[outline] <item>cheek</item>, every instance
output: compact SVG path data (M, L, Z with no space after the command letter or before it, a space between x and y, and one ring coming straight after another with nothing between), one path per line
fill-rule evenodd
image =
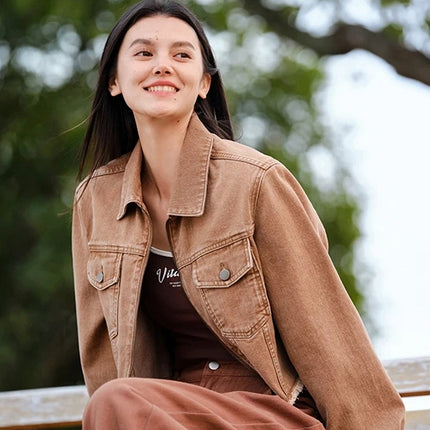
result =
M120 82L128 82L132 83L147 75L148 73L148 67L144 67L143 63L138 66L132 62L125 62L118 66L117 76Z
M205 87L205 83L206 81L202 73L193 71L195 72L189 74L189 81L192 82L194 87L200 89L204 87Z
M129 69L123 70L119 73L118 72L119 81L123 83L123 84L130 83L136 80L136 74L137 76L136 69L131 68L127 68Z

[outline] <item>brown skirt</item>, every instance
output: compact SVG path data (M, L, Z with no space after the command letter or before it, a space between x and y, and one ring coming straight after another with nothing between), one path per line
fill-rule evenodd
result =
M273 394L270 389L257 374L238 363L208 362L203 366L195 366L176 375L175 380L168 380L141 378L124 378L111 381L99 388L91 397L84 413L83 430L260 430L277 430L286 429L303 430L307 429L324 430L322 423L317 419L318 415L311 398L305 395L300 397L295 406L289 404L278 396Z

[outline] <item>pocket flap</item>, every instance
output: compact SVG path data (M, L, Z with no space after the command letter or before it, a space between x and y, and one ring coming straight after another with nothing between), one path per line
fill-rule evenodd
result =
M241 277L251 269L253 265L249 240L246 238L227 245L223 246L200 257L192 263L192 268L193 280L198 288L225 288L229 287L239 280Z
M117 283L119 279L122 254L109 252L90 252L89 259L87 265L87 273L88 279L92 286L99 290L103 290Z

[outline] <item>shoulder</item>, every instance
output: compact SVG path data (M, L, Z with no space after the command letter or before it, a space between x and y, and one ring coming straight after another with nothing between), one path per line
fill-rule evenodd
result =
M212 163L220 163L222 172L233 171L239 182L243 182L243 178L251 179L255 178L256 184L259 188L259 192L267 188L281 188L290 189L293 193L303 194L302 187L287 166L286 166L278 160L261 152L256 149L238 142L222 139L215 137L212 150L211 157Z
M214 136L214 141L211 155L211 159L216 160L225 160L252 165L259 169L266 170L277 164L282 164L273 158L251 147L238 142L224 139Z
M130 157L131 153L128 153L110 161L106 164L98 168L93 172L86 176L79 184L76 189L75 193L75 197L78 201L86 189L93 186L97 182L103 181L104 178L106 181L115 180L119 180L118 176L122 176L125 170L125 168Z

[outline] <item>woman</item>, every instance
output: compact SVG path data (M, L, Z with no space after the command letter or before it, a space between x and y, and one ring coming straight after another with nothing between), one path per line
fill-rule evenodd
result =
M73 226L73 256L81 362L90 397L83 421L84 429L306 429L391 430L403 428L404 411L402 403L374 353L360 319L342 285L328 256L325 232L307 197L290 173L278 161L233 141L232 129L220 75L201 25L189 11L176 2L142 1L125 13L109 35L101 61L99 81L82 153L81 171L89 155L93 156L90 174L76 190Z

